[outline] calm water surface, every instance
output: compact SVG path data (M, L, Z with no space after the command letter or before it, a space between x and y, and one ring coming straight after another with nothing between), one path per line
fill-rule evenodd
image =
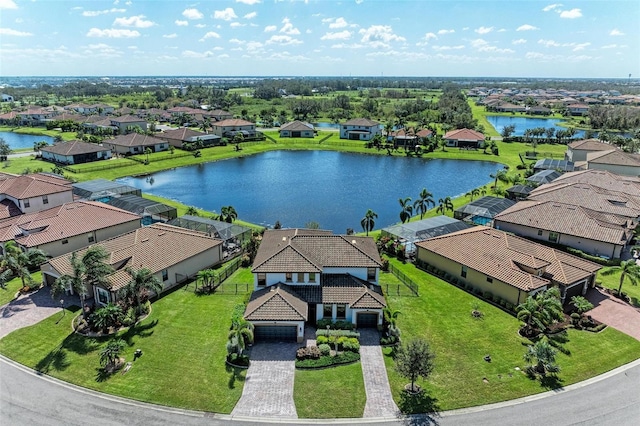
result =
M33 145L35 142L44 141L51 145L54 139L48 136L36 135L21 134L10 132L0 132L0 136L10 147L12 149L33 148Z
M514 136L523 136L525 131L525 130L539 127L548 128L553 127L557 130L565 130L568 128L557 125L563 120L548 118L549 119L524 117L518 116L487 116L487 119L496 130L500 134L506 125L514 125L515 129ZM576 129L576 135L573 137L584 137L584 131Z
M400 210L398 199L403 196L416 199L421 189L425 187L434 194L434 199L459 195L491 181L490 174L501 168L500 164L484 161L445 160L363 155L323 151L275 151L246 157L179 168L154 174L148 177L128 177L118 181L140 188L145 192L180 201L185 204L219 212L222 206L232 205L243 220L270 227L279 220L283 227L303 227L310 221L318 222L321 228L344 234L348 228L361 232L360 221L369 207L378 214L375 230L398 222Z

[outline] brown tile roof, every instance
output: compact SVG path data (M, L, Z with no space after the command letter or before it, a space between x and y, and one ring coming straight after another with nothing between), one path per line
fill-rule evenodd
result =
M354 308L378 309L386 307L386 303L379 286L373 285L363 280L357 278L348 274L322 274L322 285L300 285L290 286L291 290L297 294L307 302L316 304L320 303L335 304L347 303Z
M308 318L308 304L293 292L289 286L282 284L278 284L253 292L250 300L247 305L244 316L248 321L306 321Z
M77 201L68 203L43 211L23 215L0 221L0 242L14 240L24 247L35 247L52 242L133 221L141 221L141 216L101 203L85 201Z
M569 285L588 277L600 269L600 265L528 240L494 229L482 226L478 226L450 234L416 243L417 247L432 252L524 291L530 291L547 285L552 281L565 285ZM542 277L529 273L519 267L519 264L532 266L539 268L547 265Z
M227 119L212 123L210 124L214 127L233 126L251 126L255 124L251 122L246 120L240 119Z
M640 156L637 154L626 153L617 149L612 149L608 151L595 152L587 155L587 163L601 164L616 165L627 166L640 167Z
M381 267L381 260L373 238L365 237L334 235L330 231L298 229L283 229L279 230L269 230L265 232L253 265L252 272L321 272L326 267Z
M153 146L157 144L163 144L167 142L165 141L151 136L134 133L130 133L130 134L118 136L112 139L105 139L103 143L115 145L128 147L135 146Z
M443 138L445 139L458 140L471 140L475 141L479 140L484 141L485 137L483 134L474 130L464 128L460 129L452 130L446 133Z
M632 233L631 222L626 217L594 211L583 207L552 201L522 201L494 217L496 228L502 223L507 223L525 226L536 229L540 229L597 241L618 245L625 245Z
M605 170L589 169L591 170L585 170L565 173L554 180L553 184L576 183L586 183L600 188L623 193L635 196L640 196L640 178L636 177L618 175ZM543 186L538 187L543 189Z
M415 137L426 138L431 136L433 132L429 129L420 129L415 135L414 133L415 129L409 129L403 128L396 131L391 132L391 136L398 137Z
M590 151L603 151L608 150L617 149L615 146L601 141L597 139L585 139L576 141L575 141L567 145L569 148Z
M307 131L311 130L312 131L314 130L314 126L308 123L297 120L293 121L285 124L281 126L279 130L281 131L285 130L290 131Z
M380 123L376 121L365 118L354 118L343 123L340 125L347 126L362 126L371 127L380 125Z
M145 119L132 115L127 114L122 116L116 117L112 117L110 118L111 122L118 123L134 123L145 122Z
M108 261L117 271L109 277L110 289L117 290L127 284L131 277L123 268L130 266L137 269L142 268L147 268L154 274L222 244L222 241L210 237L205 234L165 224L157 223L90 246L103 246L110 255ZM72 274L70 262L71 254L67 254L52 259L40 269L46 270L48 264L61 274ZM82 255L87 249L78 250L78 255ZM219 259L211 259L213 263Z
M8 199L0 200L0 219L4 219L20 215L22 214L22 211L18 208L14 202Z
M185 127L181 127L176 129L166 130L156 136L160 139L168 139L179 140L184 141L189 139L189 138L206 136L207 134L190 129Z
M41 149L42 152L49 152L60 155L71 156L81 154L109 151L106 147L91 143L87 143L79 141L69 141L67 142L61 142Z
M42 174L29 174L31 175L13 176L6 176L0 180L0 194L4 194L13 198L20 199L24 199L64 192L71 191L71 182L65 179L50 176Z

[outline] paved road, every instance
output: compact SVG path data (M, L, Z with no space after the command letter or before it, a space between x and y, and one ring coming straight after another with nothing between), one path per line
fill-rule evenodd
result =
M63 383L48 377L40 377L35 373L0 357L0 423L14 426L22 426L113 425L225 425L231 423L241 426L268 422L268 419L252 419L171 409L100 394ZM550 396L540 395L488 407L454 411L431 417L424 416L402 420L379 419L355 419L342 422L354 424L374 423L382 425L420 425L437 424L445 426L454 425L539 425L558 426L582 424L599 425L635 426L640 415L640 361L636 361L630 368L616 370L611 374L577 385L569 386L567 390ZM317 421L296 420L294 424L323 424ZM273 418L270 422L285 423ZM336 424L335 420L326 423Z

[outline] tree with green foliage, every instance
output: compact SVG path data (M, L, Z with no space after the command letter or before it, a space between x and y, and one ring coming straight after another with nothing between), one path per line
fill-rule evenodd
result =
M225 206L221 207L220 220L228 223L232 223L233 221L237 219L238 215L234 207L230 205L231 206Z
M421 389L415 385L415 381L420 377L426 380L432 372L434 368L434 363L435 355L431 350L429 344L424 339L413 339L399 346L395 355L395 367L397 372L402 376L411 380L410 389L411 392L417 392Z
M11 275L20 277L23 288L27 285L31 286L34 282L31 276L30 271L34 268L40 265L46 261L46 255L42 250L36 249L29 249L24 251L19 247L15 241L11 240L4 244L4 254L0 260L0 264L2 269L11 271Z
M102 329L103 333L107 335L108 328L117 326L121 322L123 314L121 306L109 302L108 304L104 306L97 309L91 314L90 319L96 327Z
M8 144L4 139L0 137L0 156L7 156L13 152L11 148L10 148Z
M523 359L530 364L529 369L532 373L544 376L548 373L556 373L560 371L560 367L556 363L556 356L557 352L546 339L540 339L533 344L527 346L527 350L523 356Z
M413 214L413 207L411 203L412 198L411 200L410 196L405 198L401 198L399 199L399 203L401 207L400 218L402 222L403 223L408 222L412 216Z
M145 299L147 299L150 292L154 292L157 296L163 289L162 282L156 277L152 273L148 268L134 269L127 266L126 271L130 276L129 282L119 290L118 295L122 298L127 301L129 306L133 307L138 315L142 314L141 307Z
M375 225L375 221L378 217L377 213L370 209L368 209L365 215L361 220L361 224L362 228L366 233L366 235L373 230Z
M189 206L186 211L187 216L188 215L195 216L199 216L199 214L197 208L193 206Z
M518 319L524 323L523 330L523 334L527 336L533 336L544 331L555 322L564 319L562 305L560 298L560 293L557 287L552 288L538 293L534 296L530 296L521 304L517 306L516 310Z
M120 338L114 338L110 340L100 352L100 364L104 367L105 371L113 369L118 365L118 361L122 352L126 346L126 342Z
M494 187L493 185L494 190L497 189L497 185L498 181L505 183L508 183L508 176L506 171L502 169L490 175L491 178L494 179Z
M229 355L233 354L242 355L247 345L253 343L254 339L254 328L253 324L243 318L240 318L232 322L232 326L229 334L226 348Z
M420 219L422 220L424 215L428 212L430 206L435 207L435 204L432 193L428 192L426 188L423 188L419 195L419 197L414 203L414 208L416 212L420 214Z
M436 211L444 216L448 210L453 212L454 208L453 203L451 198L447 196L448 197L438 199L438 207Z
M637 265L634 258L628 260L622 261L619 266L614 266L608 267L600 271L601 275L608 276L616 273L620 273L619 286L617 292L618 296L621 296L622 287L626 278L632 285L637 286L640 279L640 265Z
M582 296L578 295L571 298L571 302L576 310L581 316L586 312L592 309L593 309L594 305L587 299Z

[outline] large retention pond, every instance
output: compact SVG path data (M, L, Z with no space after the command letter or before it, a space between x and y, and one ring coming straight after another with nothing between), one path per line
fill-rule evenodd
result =
M53 138L48 136L38 135L23 134L11 132L0 132L0 136L9 146L12 150L27 148L33 148L34 143L37 142L44 141L51 145L53 142Z
M399 198L410 197L415 200L424 186L434 195L434 199L460 195L491 181L490 174L501 168L500 164L484 161L445 160L364 155L326 151L274 151L257 155L179 168L157 173L147 177L130 177L117 180L152 194L172 199L207 210L219 212L222 206L232 205L243 220L271 227L278 221L285 227L304 227L309 221L317 222L322 229L330 229L337 233L345 233L348 227L361 232L360 221L369 208L379 214L374 227L378 229L399 222Z

